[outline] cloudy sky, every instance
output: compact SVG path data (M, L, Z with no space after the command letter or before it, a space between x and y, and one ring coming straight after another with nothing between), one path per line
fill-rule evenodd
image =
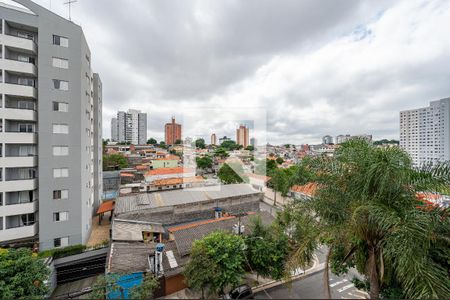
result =
M263 124L267 131L267 140L272 143L315 143L325 134L373 134L375 138L398 138L398 118L400 110L426 106L429 101L450 96L450 1L399 1L257 0L198 1L182 0L80 0L72 6L72 20L82 26L91 49L95 71L100 73L104 86L104 137L110 137L110 120L118 110L140 109L148 113L148 136L163 139L163 124L173 115L180 119L189 119L186 130L190 135L207 136L212 132L235 137L234 127L229 122L254 119L254 109L267 112ZM68 9L62 4L64 0L35 0L40 4L67 18Z

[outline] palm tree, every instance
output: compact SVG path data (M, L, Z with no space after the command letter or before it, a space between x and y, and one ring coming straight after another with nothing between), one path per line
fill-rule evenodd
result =
M383 149L374 147L362 140L353 140L341 146L332 159L327 158L310 161L311 169L315 170L321 187L317 195L308 204L311 209L292 219L304 220L309 214L317 223L303 221L297 224L309 230L316 225L322 231L314 235L303 232L303 236L297 236L297 249L293 253L291 261L293 265L307 259L311 249L321 239L325 239L329 244L346 250L345 255L331 258L340 262L344 269L355 265L360 273L364 274L370 283L370 296L375 299L379 297L383 288L394 282L399 282L405 296L411 298L450 298L450 284L447 268L441 264L449 255L443 254L444 259L438 262L433 255L437 247L448 249L450 245L450 223L447 211L435 208L424 209L423 204L417 200L417 192L449 192L450 172L449 163L417 169L412 168L409 156L398 148Z

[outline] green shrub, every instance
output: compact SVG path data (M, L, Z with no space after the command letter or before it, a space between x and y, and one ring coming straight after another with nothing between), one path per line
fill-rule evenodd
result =
M86 245L77 244L79 245L66 246L68 247L61 248L57 248L43 251L39 252L38 256L41 257L52 257L56 259L68 256L82 253L86 249Z

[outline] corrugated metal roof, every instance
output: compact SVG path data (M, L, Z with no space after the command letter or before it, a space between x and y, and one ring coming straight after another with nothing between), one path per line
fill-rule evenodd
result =
M247 184L231 184L229 185L214 186L208 189L203 187L201 191L195 188L191 189L175 190L161 192L145 193L120 197L116 200L115 209L116 214L151 208L171 206L186 204L210 200L227 198L231 197L255 194L261 193Z

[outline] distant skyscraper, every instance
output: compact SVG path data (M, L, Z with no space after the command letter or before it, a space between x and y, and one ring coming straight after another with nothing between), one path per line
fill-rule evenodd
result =
M250 146L251 144L254 148L255 146L256 148L257 142L256 138L252 137L251 139L250 137Z
M168 145L174 145L177 140L181 140L182 132L182 128L181 124L177 124L175 121L175 117L172 117L171 123L166 123L165 126L165 143Z
M249 128L244 125L240 125L238 129L236 131L236 142L238 145L242 145L245 149L249 144Z
M323 144L332 144L333 142L333 138L331 137L333 136L327 135L323 137L322 140Z
M211 136L211 145L217 145L217 140L216 135L214 132Z
M146 144L147 138L147 114L137 110L130 109L126 112L120 111L117 114L117 142L128 142L132 144Z
M118 141L118 127L117 118L112 118L111 121L111 141Z
M414 164L418 166L424 163L443 161L450 160L450 98L447 98L431 102L429 107L403 111L400 112L400 147L409 153L412 159Z

